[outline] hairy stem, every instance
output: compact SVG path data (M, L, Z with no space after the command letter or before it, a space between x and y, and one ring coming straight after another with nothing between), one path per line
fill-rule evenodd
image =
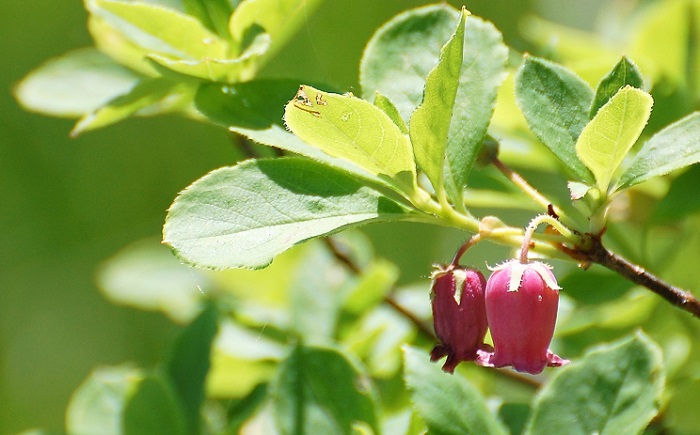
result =
M599 264L619 274L625 278L633 282L649 289L672 304L690 313L695 317L700 319L700 301L691 293L667 283L656 276L650 273L640 266L633 263L604 247L599 236L591 236L590 241L590 246L585 249L580 248L571 254L575 257L577 253L582 254L587 261Z

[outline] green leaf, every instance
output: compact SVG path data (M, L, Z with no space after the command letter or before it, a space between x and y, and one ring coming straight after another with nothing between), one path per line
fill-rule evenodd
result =
M229 22L229 32L238 43L240 51L244 51L253 39L262 32L268 34L271 40L271 44L263 59L260 60L259 65L263 65L282 48L286 45L297 30L303 25L309 25L316 10L323 0L248 0L241 3L235 10Z
M458 18L458 12L450 6L444 4L417 8L398 15L378 29L365 48L360 67L360 81L364 98L370 100L377 91L389 98L396 106L404 121L408 122L413 112L422 101L425 78L438 62L440 49L454 31L454 23Z
M700 141L698 141L698 131L700 131L700 112L695 112L668 126L653 136L642 148L633 160L631 165L621 176L619 185L624 188L643 182L652 178L664 175L681 168L700 162Z
M443 171L445 163L445 153L450 125L462 66L465 22L468 12L463 9L455 32L442 48L438 64L427 76L422 104L412 114L409 126L411 142L417 165L421 168L437 191L443 190Z
M205 397L205 380L210 367L211 347L218 329L217 312L215 305L209 304L180 334L174 344L165 367L165 371L183 408L187 430L188 434L197 434L200 422L200 409Z
M272 405L280 434L352 434L354 425L361 423L368 425L375 433L379 433L375 398L369 378L343 354L334 349L317 347L297 346L279 368L279 371L271 386Z
M378 92L376 92L375 95L374 104L384 112L399 128L403 134L409 134L408 128L397 108L390 99Z
M154 78L142 80L126 94L116 97L96 110L86 114L77 122L71 132L71 137L76 137L80 134L116 123L132 116L147 115L152 115L180 110L189 105L193 97L194 89L190 83L179 83L163 78Z
M569 170L578 180L592 182L593 178L590 172L577 156L575 147L577 139L589 121L589 111L593 97L593 93L589 86L572 72L560 65L536 57L527 57L518 71L516 77L516 100L531 130Z
M444 373L437 364L431 363L428 353L409 347L404 347L405 369L405 376L406 384L411 393L412 401L417 412L427 425L430 433L437 434L505 434L504 430L489 411L482 395L464 377Z
M209 277L182 264L174 257L167 247L162 246L157 240L150 239L132 244L116 254L100 267L97 276L97 285L110 302L146 310L158 310L163 312L176 322L188 323L201 311L202 287L206 289L210 281Z
M124 408L127 401L137 387L138 383L143 376L140 370L129 366L99 368L93 371L74 393L68 405L66 413L66 433L74 435L91 435L97 433L107 435L119 435L123 434L122 417Z
M71 51L59 57L49 60L23 78L15 90L15 96L25 109L53 116L79 117L100 107L117 96L127 93L139 80L141 76L115 62L114 60L92 48Z
M269 160L247 161L236 166L218 169L197 181L178 196L169 211L164 228L164 242L170 245L183 260L196 266L218 269L239 267L258 268L267 266L276 255L305 240L334 232L361 223L399 219L406 216L406 209L343 172L303 158L280 158Z
M159 376L155 375L148 375L139 384L135 392L125 407L123 419L124 433L130 435L182 435L195 433L187 430L183 413L172 386Z
M197 18L201 22L210 30L216 33L223 38L228 38L231 36L229 32L228 25L229 19L233 11L232 7L228 0L183 0L183 5L187 13Z
M591 171L595 177L598 189L605 195L614 174L631 148L639 137L651 113L653 100L650 95L641 90L628 86L621 90L604 105L581 133L576 144L576 152L580 159Z
M603 435L640 433L658 412L664 385L663 361L660 349L653 341L640 332L634 336L593 350L580 361L558 370L550 382L543 387L535 400L526 435L562 433L574 435L595 433Z
M120 0L88 0L87 5L90 12L99 17L118 30L135 44L151 52L182 59L199 60L206 58L220 59L225 58L229 49L228 44L206 28L196 18L166 7L139 2L132 2Z
M618 91L626 86L631 86L635 88L642 89L644 85L643 78L637 66L628 57L624 56L615 66L601 81L598 86L596 92L590 111L590 118L593 118L600 108L610 100Z
M303 84L293 100L288 103L285 109L285 121L290 130L303 141L320 149L329 155L345 159L363 168L373 174L387 177L406 191L412 191L415 182L416 172L409 140L386 114L374 105L350 95L341 95L323 92Z
M493 25L477 17L471 16L466 23L465 29L463 62L449 132L446 152L445 185L448 195L454 204L461 204L463 189L467 184L468 177L481 148L495 107L497 91L505 77L505 65L508 58L508 49L503 43L501 34Z

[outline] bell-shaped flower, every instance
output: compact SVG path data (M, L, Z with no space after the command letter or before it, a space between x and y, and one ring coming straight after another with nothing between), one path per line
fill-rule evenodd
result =
M549 349L555 326L559 297L559 287L549 265L538 262L530 262L522 263L516 260L511 260L495 268L486 285L485 306L495 352L489 358L489 365L496 367L513 366L517 371L538 374L547 366L561 366L570 362L552 353Z
M433 320L435 332L441 343L435 346L431 353L431 360L435 361L446 355L447 359L443 366L444 371L452 373L460 361L474 361L478 364L486 364L491 347L482 343L488 327L485 306L485 295L484 290L486 283L484 276L478 271L455 265L446 266L437 266L437 270L433 274L433 284L431 292Z

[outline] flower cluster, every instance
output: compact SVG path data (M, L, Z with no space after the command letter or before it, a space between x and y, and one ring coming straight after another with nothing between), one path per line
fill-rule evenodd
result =
M481 366L496 367L512 366L517 371L538 374L547 366L561 366L570 362L550 352L549 345L552 339L556 320L560 288L548 265L538 262L512 260L494 268L487 282L479 271L453 264L442 266L434 273L431 295L435 331L441 343L432 350L431 358L434 362L443 356L448 356L442 370L452 373L457 364L462 361L473 361ZM493 348L482 343L488 327L494 343Z

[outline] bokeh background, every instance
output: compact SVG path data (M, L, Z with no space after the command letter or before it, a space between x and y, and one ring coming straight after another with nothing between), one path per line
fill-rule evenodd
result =
M80 0L0 0L0 249L0 434L15 433L33 427L62 429L64 410L72 392L94 367L132 361L142 366L154 365L161 357L178 328L163 316L113 305L102 296L95 284L95 273L103 262L130 242L146 237L159 238L166 209L179 190L212 169L234 163L240 156L223 129L176 117L134 119L72 140L67 136L73 121L48 118L21 110L10 92L20 78L45 60L75 48L92 45L85 26L87 15ZM292 76L329 83L349 91L357 88L358 63L364 44L379 25L401 10L431 2L411 0L328 0L309 20L278 61L268 66L268 74ZM400 264L403 283L425 277L432 262L446 259L461 235L409 224L369 227L379 253ZM586 28L592 21L600 2L475 0L466 5L475 14L494 22L503 31L507 44L520 47L517 24L529 12L575 27ZM295 70L281 72L276 65L291 65Z

